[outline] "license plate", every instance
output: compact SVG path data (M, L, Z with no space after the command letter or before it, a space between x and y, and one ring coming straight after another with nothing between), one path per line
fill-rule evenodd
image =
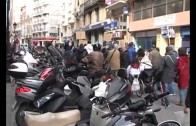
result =
M12 111L13 111L16 105L17 101L15 101L12 105Z

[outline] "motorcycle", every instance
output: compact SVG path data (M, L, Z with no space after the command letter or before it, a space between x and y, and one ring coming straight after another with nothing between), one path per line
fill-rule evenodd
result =
M153 104L153 102L158 100L158 99L162 98L167 95L169 95L169 93L165 93L157 95L159 94L156 93L152 93L143 98L146 100L140 100L135 102L131 104L126 108L122 108L116 111L114 111L110 113L103 115L102 118L111 117L111 121L107 124L107 126L111 126L118 125L124 126L128 125L139 126L145 125L156 126L158 125L158 120L157 122L156 115L153 113L160 111L161 109L162 108L158 108L153 110L150 108L147 107L154 105Z

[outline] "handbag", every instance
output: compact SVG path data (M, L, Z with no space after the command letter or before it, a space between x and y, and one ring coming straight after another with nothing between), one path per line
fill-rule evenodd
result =
M115 54L116 49L115 49L111 56L109 60L105 62L104 67L104 69L107 73L110 69L111 67L109 64L110 61L113 56L114 52Z
M131 84L131 89L132 91L136 91L140 90L140 87L138 78L135 78L133 81L132 86Z

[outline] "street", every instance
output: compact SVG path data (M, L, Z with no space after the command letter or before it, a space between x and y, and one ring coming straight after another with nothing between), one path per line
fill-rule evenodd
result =
M178 98L177 96L170 96L171 98L171 107L165 109L164 107L159 104L161 104L160 100L154 103L153 108L161 107L161 111L157 112L156 115L159 123L160 122L166 120L174 120L179 121L182 125L183 126L190 126L190 114L184 114L183 109L183 107L176 106L175 103L177 102ZM12 109L11 107L14 102L14 90L10 83L6 83L6 116L6 126L16 126L15 122L14 113L13 111L12 113ZM138 99L137 96L133 96L133 101L137 100Z

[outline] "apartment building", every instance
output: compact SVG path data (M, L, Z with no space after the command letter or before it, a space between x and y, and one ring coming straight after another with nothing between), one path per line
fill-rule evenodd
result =
M34 0L33 9L33 39L31 40L36 41L40 42L37 44L42 45L47 41L59 41L59 40L61 36L60 31L60 27L62 22L61 17L61 12L62 0Z
M130 12L129 23L130 41L136 42L135 43L137 48L141 47L145 49L149 49L153 44L160 48L160 52L163 56L165 53L165 47L168 45L172 45L174 46L176 50L180 47L186 47L188 52L190 49L190 0L129 0Z
M128 13L128 5L127 0L106 0L105 2L107 5L106 9L107 17L107 18L111 19L110 23L108 25L104 26L105 32L105 34L104 35L108 37L105 37L106 42L107 41L109 41L113 40L118 41L120 46L124 46L127 45L128 41L128 37L129 33L127 31L127 27L129 22Z
M77 0L65 0L63 1L62 12L62 21L63 19L62 26L62 30L64 41L68 40L68 39L72 38L74 29L76 28L75 21L76 23L76 17L74 15L75 10L76 12L75 7L75 3L76 3L75 1Z
M108 20L106 18L106 11L105 6L106 8L105 1L103 0L85 0L83 1L78 1L78 5L80 5L80 7L77 7L81 10L77 12L77 20L81 20L79 21L77 21L77 26L81 25L80 26L77 30L76 28L76 40L80 43L87 43L88 41L92 43L92 44L100 42L98 43L102 44L104 39L103 40L104 28L104 24L107 24Z

